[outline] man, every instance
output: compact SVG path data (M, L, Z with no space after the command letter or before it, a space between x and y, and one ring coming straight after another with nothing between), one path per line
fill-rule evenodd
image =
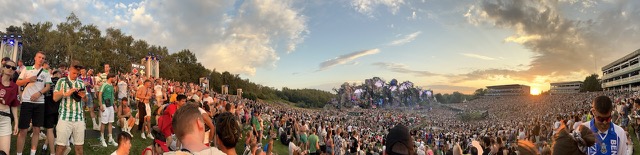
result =
M43 124L43 126L46 130L46 136L47 138L41 152L46 152L47 148L51 148L50 154L55 154L55 141L54 130L53 130L58 121L58 111L60 102L57 102L53 100L53 94L55 86L55 85L62 75L60 71L53 71L52 76L52 83L51 88L45 95L45 120Z
M186 152L196 155L221 155L226 154L215 147L209 147L204 144L205 123L201 116L197 105L191 104L187 104L176 111L176 112L172 121L172 126L174 130L177 137L182 144L182 150L178 151L165 153L165 155L183 154ZM237 132L234 134L228 134L223 136L230 136L232 137L239 136L241 132ZM227 137L223 137L223 139Z
M414 142L410 135L408 128L403 125L396 125L395 127L391 129L385 139L385 150L383 151L383 155L394 154L412 154L415 152L414 147Z
M320 147L318 143L319 139L320 138L316 135L317 131L314 127L311 132L312 133L309 137L309 140L307 141L307 145L309 149L309 154L312 155L319 155L320 151Z
M17 155L22 155L27 132L29 127L29 123L31 123L33 127L32 129L33 133L40 133L40 127L42 127L44 122L45 103L43 94L50 90L51 78L49 72L41 67L45 59L44 52L38 51L34 58L34 66L26 67L24 69L19 76L17 83L17 85L25 87L22 96L22 103L20 108L19 125L20 130L17 141ZM32 136L31 141L31 155L35 154L39 136Z
M166 106L167 107L160 107L164 109L161 116L158 121L158 125L163 135L168 143L171 144L173 141L172 135L174 134L174 130L172 126L172 121L174 117L175 112L187 102L187 97L184 95L178 95L177 98L177 102L172 103Z
M599 96L594 99L592 103L591 113L592 113L594 118L590 121L583 123L583 125L592 130L596 135L596 144L588 148L588 154L593 155L610 155L625 154L627 151L627 136L625 131L619 126L612 123L611 120L612 110L614 110L612 102L610 98L606 96Z
M131 141L132 137L129 133L123 132L121 132L118 137L118 146L117 150L112 153L111 155L129 155L129 154L131 147Z
M205 91L203 95L203 100L201 101L206 102L208 102L210 104L214 103L214 101L212 97L210 95L208 91Z
M156 107L160 107L163 103L163 93L162 89L163 89L162 85L162 81L160 79L156 79L155 85L154 87L155 101L156 101L155 105Z
M87 101L84 105L89 109L89 112L91 117L93 130L99 130L99 126L97 122L96 121L96 115L94 111L95 108L93 104L93 97L92 93L93 93L92 89L94 84L95 84L93 79L92 77L88 75L88 73L86 69L79 70L81 75L80 78L83 82L83 83L86 87L87 95Z
M225 112L216 117L215 124L216 133L215 136L215 146L228 155L237 155L235 147L239 140L242 132L237 122L237 118L231 113Z
M19 74L22 73L20 72L26 68L26 66L24 66L24 64L22 60L18 60L18 67L17 65L18 69L17 69Z
M150 137L152 140L153 138L152 134L151 136L150 127L151 109L149 104L153 94L151 82L150 80L145 80L142 86L138 88L136 96L138 103L138 113L139 123L138 130L141 130L141 138L146 139L146 137ZM149 133L147 134L149 135L145 136L145 132Z
M128 88L128 85L124 76L120 76L118 79L117 87L118 95L118 101L123 101L121 100L125 98L128 99L127 93L128 91L127 86ZM120 105L122 105L121 103Z
M60 79L57 83L54 92L54 101L60 101L60 107L59 111L58 124L56 127L56 136L65 138L56 138L56 154L64 154L66 147L69 143L69 137L73 138L75 154L79 155L83 155L84 135L86 126L81 101L87 101L87 96L85 90L84 82L78 78L78 73L83 67L76 61L74 61L69 68L69 73L68 77Z
M104 128L106 124L108 132L109 143L115 146L119 146L114 140L112 136L112 124L114 120L115 111L113 106L115 101L114 93L115 93L113 85L115 81L115 74L109 74L106 81L102 85L98 94L98 107L100 107L101 115L100 120L100 139L102 147L107 147L104 137Z

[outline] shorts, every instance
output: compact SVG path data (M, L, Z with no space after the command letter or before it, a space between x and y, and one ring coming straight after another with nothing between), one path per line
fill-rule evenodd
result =
M109 107L105 107L104 111L101 113L100 122L100 123L104 124L113 123L114 121L114 111L113 106Z
M93 105L93 97L92 93L87 93L87 101L85 102L83 101L87 107L91 108L95 107Z
M44 119L45 105L42 103L37 103L23 102L20 107L19 123L18 127L20 128L18 129L25 129L29 128L30 124L28 123L30 123L35 127L42 127L43 125Z
M144 104L145 106L145 111L146 111L145 115L146 113L145 117L150 117L152 113L151 110L151 108L149 104Z
M320 145L320 149L317 151L325 153L323 152L325 152L327 147L325 146L327 145Z
M57 137L64 137L62 138L56 138L55 143L57 145L64 146L68 146L69 142L69 138L65 138L67 137L71 137L72 138L74 143L73 144L77 146L81 146L84 145L85 131L86 127L84 121L72 122L71 121L59 120L59 122L57 126L56 127L56 133Z
M7 136L12 134L13 129L12 125L11 118L6 116L0 115L0 136ZM8 113L10 113L10 109L6 109L4 110L0 110L1 111Z
M332 147L326 147L326 150L325 150L327 154L332 154L333 152L333 151Z
M43 127L47 129L51 129L54 128L55 125L57 125L58 121L59 114L58 113L54 113L52 114L45 114L45 118L43 119L45 119L43 125Z

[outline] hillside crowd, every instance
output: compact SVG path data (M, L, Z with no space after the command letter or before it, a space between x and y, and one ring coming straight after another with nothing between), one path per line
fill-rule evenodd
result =
M166 154L225 154L268 155L275 154L274 147L277 143L287 146L289 155L377 155L384 154L395 155L504 154L612 154L629 155L633 153L633 144L629 132L640 132L640 93L629 91L610 91L559 95L482 97L465 103L448 105L464 111L458 112L439 104L415 107L367 109L332 109L304 109L246 99L233 95L220 94L210 91L198 84L181 82L126 73L111 73L108 64L104 64L102 74L85 67L76 61L53 68L49 66L43 53L39 52L34 56L34 66L25 66L20 61L16 63L8 58L2 59L0 94L0 153L8 153L15 148L16 154L21 155L28 136L31 141L30 154L34 155L39 149L41 154L84 154L85 130L95 130L100 132L99 139L101 147L116 146L112 154L119 155L130 154L132 136L153 140L141 153L145 155ZM468 121L459 119L460 112L485 110L489 114L485 119ZM17 146L11 146L11 134L16 136ZM38 144L40 137L45 139L43 145ZM237 152L236 147L244 151Z

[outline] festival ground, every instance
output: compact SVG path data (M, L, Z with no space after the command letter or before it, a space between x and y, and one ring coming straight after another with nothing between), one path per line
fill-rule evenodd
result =
M112 153L118 148L109 144L108 147L104 148L100 146L100 141L96 138L86 138L84 146L84 153L90 155L107 155ZM140 136L140 131L135 128L131 131L133 139L131 141L132 145L130 151L130 155L140 155L144 149L152 144L152 139L142 139ZM278 141L275 141L273 149L276 154L280 155L284 155L288 154L288 146L284 145ZM246 136L243 136L236 146L236 150L238 154L242 154L244 152L245 140ZM25 142L25 147L22 154L28 154L30 151L31 141L29 136ZM12 136L11 142L11 146L15 146L11 149L11 155L15 155L16 151L15 147L16 145L17 136ZM44 140L40 140L38 148L36 154L41 155L41 151ZM92 124L90 119L85 120L85 121L89 130L93 128ZM245 135L249 130L249 128L244 128L243 135ZM85 118L91 118L88 112L85 112ZM263 139L263 144L269 142L265 139ZM156 124L155 120L152 119L152 124ZM70 151L70 155L74 154L74 151ZM269 124L266 121L265 124ZM135 111L133 114L135 115ZM28 133L31 134L31 132Z

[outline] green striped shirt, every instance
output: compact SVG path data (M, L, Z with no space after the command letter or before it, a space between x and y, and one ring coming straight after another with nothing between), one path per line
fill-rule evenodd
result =
M77 102L70 97L63 97L60 101L60 106L58 110L59 114L59 120L69 121L73 122L84 121L83 106L81 102ZM72 88L67 81L69 81L74 88L81 89L85 88L83 82L80 78L76 78L76 80L70 80L66 77L62 78L56 83L54 93L60 91L65 92Z

